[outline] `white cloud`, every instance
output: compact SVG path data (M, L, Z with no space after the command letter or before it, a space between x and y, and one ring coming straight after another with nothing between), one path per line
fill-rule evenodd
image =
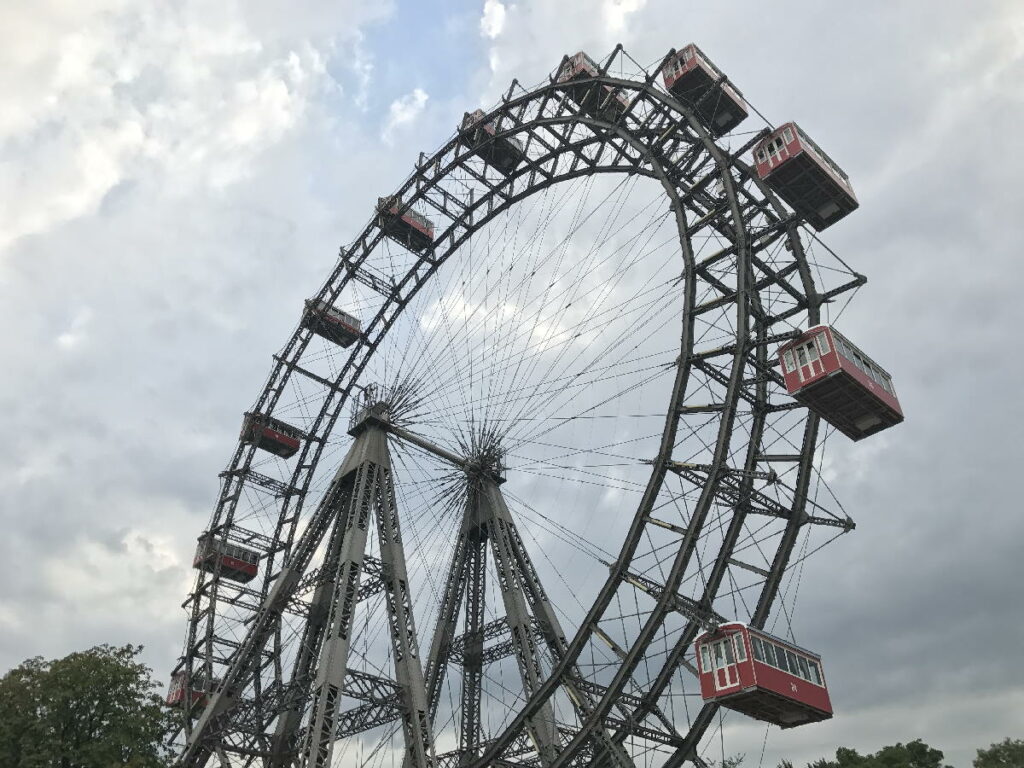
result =
M625 31L629 16L642 10L646 4L647 0L605 0L602 11L607 30L612 35L617 35Z
M423 111L429 98L428 94L420 88L415 88L413 91L394 100L389 107L388 117L381 135L383 140L387 143L392 143L395 131L401 127L409 125L414 122Z
M354 100L355 105L362 111L366 111L368 107L368 102L374 69L374 59L371 53L366 49L363 34L358 34L355 38L348 55L344 57L348 67L355 74L357 85Z
M156 179L183 193L202 183L220 187L245 177L253 158L280 140L301 120L311 97L331 84L322 50L305 38L271 45L252 34L243 18L226 7L213 14L193 2L178 6L96 6L73 13L76 25L65 23L62 3L50 8L38 4L23 12L20 24L0 28L0 93L8 106L0 117L0 194L6 201L0 212L0 252L16 240L96 210L107 193L121 183L144 177ZM36 42L34 47L24 44L25 35Z
M493 39L499 36L504 28L507 10L500 0L486 0L484 4L483 13L480 22L481 33L486 37Z
M70 349L78 345L84 339L86 328L92 318L92 310L88 307L84 307L75 316L72 320L68 328L57 337L56 342L58 346L64 349Z

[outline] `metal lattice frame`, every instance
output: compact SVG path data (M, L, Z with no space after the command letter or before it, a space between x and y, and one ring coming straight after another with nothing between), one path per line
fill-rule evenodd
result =
M410 253L407 270L388 275L372 264L386 234L377 216L349 248L314 299L332 303L354 282L379 295L379 308L337 370L327 377L303 360L313 332L301 324L279 355L252 412L273 415L290 381L301 380L320 392L290 476L272 477L254 469L254 446L240 442L223 480L210 530L262 553L262 581L251 588L202 571L187 603L191 618L182 663L188 691L194 680L219 681L203 710L183 714L184 765L202 765L215 753L248 764L287 765L316 749L312 728L300 748L301 722L316 691L332 684L366 703L335 721L330 711L317 715L321 735L344 737L371 725L404 716L407 736L421 745L407 759L417 766L432 762L428 717L415 724L394 682L352 671L326 680L332 607L385 591L391 619L411 622L411 613L396 601L395 552L385 564L367 558L359 540L345 539L343 519L367 521L370 491L388 487L365 475L387 463L380 459L338 476L310 511L311 483L326 446L377 347L418 292L472 235L519 202L554 185L593 174L638 174L660 183L674 215L682 264L680 349L658 453L650 459L650 477L607 580L572 638L564 638L513 528L489 481L476 485L457 549L465 558L452 566L443 608L426 663L419 714L436 707L443 665L459 658L465 674L460 748L435 760L440 765L627 765L650 744L670 750L665 766L700 760L695 749L717 712L706 704L681 734L664 708L698 632L717 621L714 603L725 581L739 574L759 595L749 623L760 628L768 618L801 532L810 524L852 529L852 522L809 503L819 419L789 401L770 357L773 346L795 335L790 320L818 323L822 304L865 283L859 274L830 287L817 287L800 235L801 219L782 206L741 158L767 132L761 131L732 152L719 147L696 118L694 105L685 105L656 85L661 65L645 71L617 47L596 76L573 84L575 95L587 88L582 108L554 78L528 92L515 84L485 120L497 126L496 139L517 138L525 145L525 159L513 173L492 173L458 135L420 163L396 193L406 204L430 211L438 226L432 247ZM486 639L505 637L502 653L518 655L530 698L499 736L481 742L478 674ZM488 541L500 573L519 585L506 591L506 624L485 627L480 605ZM752 518L777 531L767 567L743 561L735 548ZM724 508L728 518L698 590L692 590L695 552L707 537L710 517ZM281 616L287 612L305 619L303 650L290 669L281 663ZM627 634L605 622L613 604L624 597L643 604L643 622ZM689 502L685 525L657 516L668 486ZM595 646L614 651L615 665L588 677L576 663ZM571 691L577 721L558 726L549 710L557 691ZM732 335L728 343L707 346L694 328L710 316ZM547 644L552 661L549 675L528 670L536 643ZM681 437L713 433L697 454L675 456ZM597 103L614 92L629 94L629 108L614 113ZM723 247L698 257L693 240L711 233ZM445 629L463 609L470 631L458 639ZM333 573L310 569L315 552L326 546ZM379 519L381 540L397 532L397 517ZM802 435L797 445L775 450L794 429ZM489 519L480 523L480 499L488 499ZM752 413L737 430L740 407ZM237 521L266 520L261 530ZM346 519L337 510L347 504L354 512ZM353 564L346 583L341 577L345 563ZM245 637L232 640L229 626Z

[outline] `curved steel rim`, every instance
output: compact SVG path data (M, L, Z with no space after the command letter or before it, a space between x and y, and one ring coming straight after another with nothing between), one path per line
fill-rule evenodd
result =
M367 343L356 347L346 361L303 446L291 481L299 490L289 526L280 526L274 541L289 551L304 496L323 448L355 384L385 334L425 282L471 235L500 213L542 188L583 175L620 172L640 173L656 179L663 185L674 210L684 263L684 327L680 341L682 351L658 455L654 460L649 481L617 561L596 600L550 677L503 734L492 743L475 765L481 767L502 754L527 716L550 696L579 654L622 581L653 504L665 478L679 422L678 409L683 400L689 375L697 268L687 233L687 212L677 183L659 157L619 121L611 123L574 112L515 125L514 111L537 101L555 98L565 87L553 82L510 100L488 114L486 120L503 119L514 126L497 136L521 134L541 126L587 125L595 135L539 156L475 201L434 242L450 244L439 258L432 249L396 285L366 329ZM736 324L738 341L733 356L728 401L720 419L714 465L698 504L705 514L713 499L729 446L739 384L749 350L751 306L757 303L757 290L750 287L751 269L740 201L731 170L754 181L787 231L805 293L809 322L816 323L819 312L818 299L795 226L779 203L741 161L723 154L688 107L647 83L600 75L591 82L628 90L654 106L652 111L683 116L689 129L717 165L729 205L737 256ZM607 692L576 737L564 750L555 765L566 763L589 736L624 685L656 629L671 610L670 603L699 535L702 514L693 514L693 534L677 556L658 603ZM598 144L610 144L613 136L636 150L650 168L622 165L588 167L537 181L537 169L551 159ZM425 162L397 192L410 206L426 199L430 190L456 168L463 170L473 152L460 151L457 136ZM358 273L383 235L377 225L370 223L315 297L332 302ZM293 368L287 361L298 361L312 334L300 328L295 332L275 366L254 410L271 413ZM234 506L232 494L256 448L239 444L214 517L220 527L232 525ZM818 419L807 416L797 488L806 496ZM786 563L802 512L796 503L775 561ZM763 624L778 588L778 580L766 582L755 615ZM757 440L751 439L745 464L753 466ZM755 322L755 334L767 336L771 323ZM720 572L729 547L723 545L714 569ZM676 752L684 758L695 740L689 738ZM522 190L510 194L518 180L533 176ZM290 496L282 501L280 519L288 517ZM467 227L464 219L480 212L484 214ZM421 171L433 167L438 171L428 180ZM666 685L675 658L666 661ZM764 363L765 343L755 347ZM217 579L213 578L211 597L215 602ZM656 702L657 691L647 698Z

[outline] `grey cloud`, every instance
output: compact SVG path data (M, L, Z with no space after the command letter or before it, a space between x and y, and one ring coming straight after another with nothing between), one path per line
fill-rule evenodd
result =
M829 443L837 493L859 528L807 563L794 625L799 640L823 653L839 714L830 725L769 735L764 765L784 756L811 759L845 743L866 750L919 736L946 750L952 765L967 766L975 748L1014 732L1024 708L1021 519L1015 482L1021 458L1019 247L1020 152L1012 143L1021 119L1020 60L1006 19L1020 11L1011 3L948 4L940 14L930 2L819 5L799 17L767 14L762 3L680 9L680 3L653 1L629 18L623 43L643 63L694 38L772 121L796 118L846 167L861 193L862 209L827 233L825 240L870 279L838 324L893 372L908 421L873 444ZM274 350L296 321L301 300L321 282L336 253L368 217L373 196L398 184L417 156L448 137L458 116L432 103L412 144L389 150L324 95L314 95L299 126L249 159L243 180L217 188L199 184L176 189L175 174L134 166L96 201L97 209L21 238L0 254L0 321L6 329L0 405L7 421L0 453L0 522L8 533L0 543L8 574L0 594L0 617L17 616L0 634L0 667L34 654L57 655L93 642L147 642L149 660L162 674L180 650L190 548L207 518L242 412L259 389ZM514 75L533 83L579 46L601 54L612 47L592 6L519 2L493 45L501 69L461 73L467 105L483 90L495 98ZM325 9L278 29L281 7L258 5L246 14L258 35L297 45L320 25L344 26ZM55 580L51 562L77 559L86 578L110 577L109 593L91 584L87 601ZM145 105L165 93L164 75L150 66L123 88L125 101ZM764 729L730 719L726 749L760 756ZM84 307L92 314L69 349L56 343ZM439 53L413 50L387 53L407 64ZM139 566L166 549L174 558Z

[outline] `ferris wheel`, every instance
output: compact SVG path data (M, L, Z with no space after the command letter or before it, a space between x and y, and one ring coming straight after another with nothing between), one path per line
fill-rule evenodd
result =
M377 200L371 219L299 316L243 426L209 525L199 538L186 641L167 700L179 713L180 764L246 766L667 766L702 763L702 744L727 711L792 728L832 716L821 659L798 646L787 625L807 557L853 527L820 472L825 436L835 430L857 440L903 420L890 376L830 325L863 279L814 235L858 206L846 174L794 123L746 127L753 109L700 49L690 45L645 68L619 47L600 63L581 53L564 58L545 83L526 89L515 81L495 109L467 113L447 144L421 159L401 187Z

